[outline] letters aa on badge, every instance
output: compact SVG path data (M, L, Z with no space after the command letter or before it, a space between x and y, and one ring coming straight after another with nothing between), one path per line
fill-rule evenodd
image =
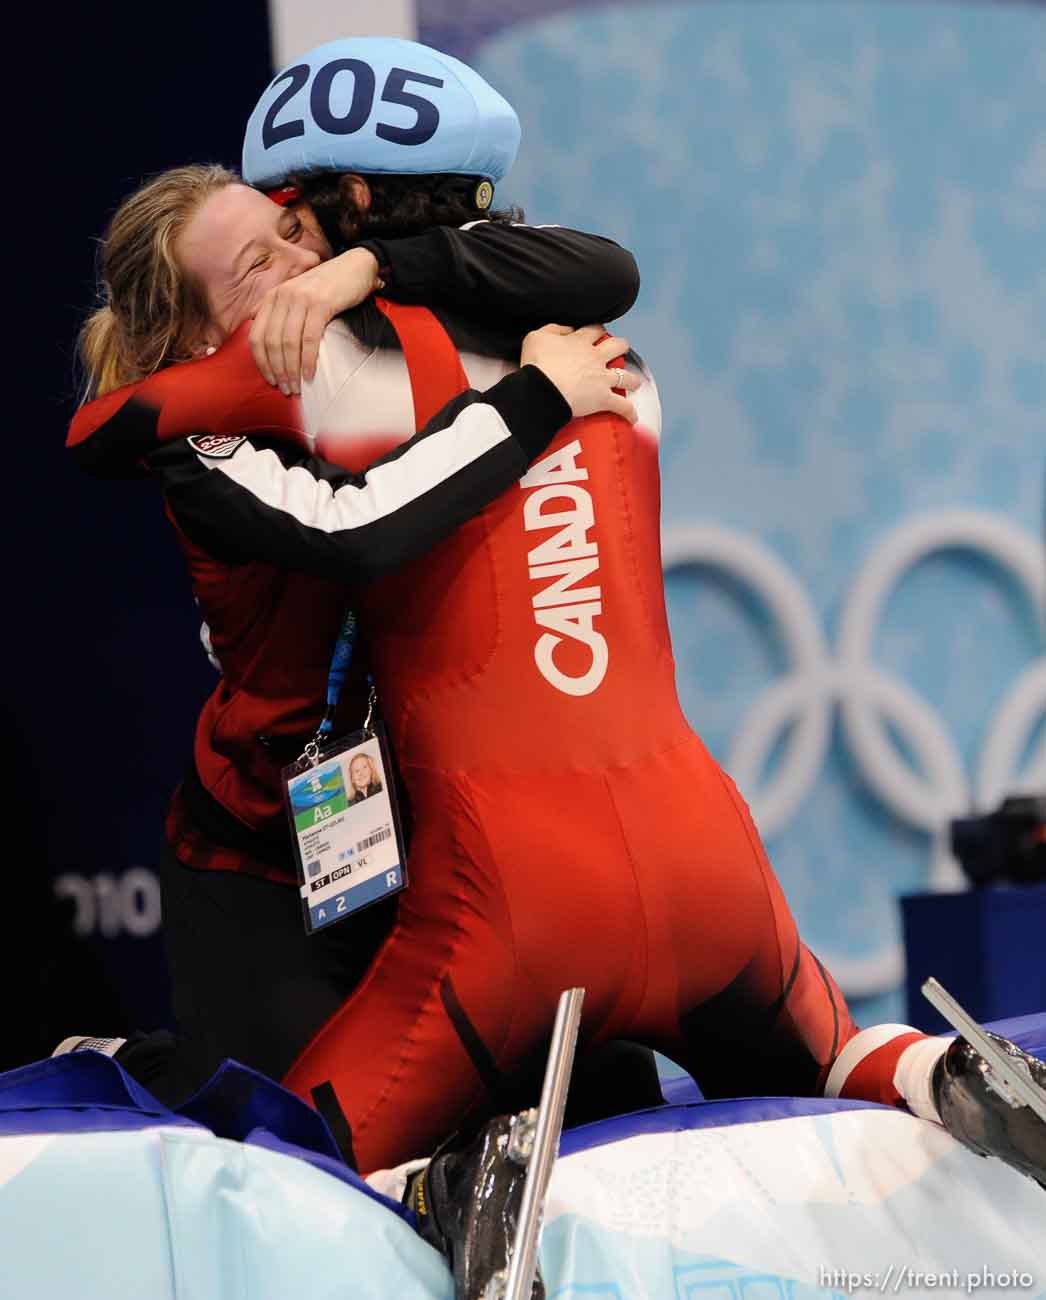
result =
M284 770L284 790L297 851L300 887L306 931L312 933L402 889L407 884L402 835L383 730L379 727L373 734L358 733L321 752L315 764L303 772L296 766Z

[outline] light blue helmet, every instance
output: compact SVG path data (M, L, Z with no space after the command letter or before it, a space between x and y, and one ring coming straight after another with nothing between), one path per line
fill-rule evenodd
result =
M509 170L519 149L520 125L513 107L474 71L453 57L416 42L390 37L360 37L336 40L317 47L278 74L263 93L249 119L244 138L242 171L245 181L264 190L281 185L291 173L317 171L406 174L457 174L495 183Z

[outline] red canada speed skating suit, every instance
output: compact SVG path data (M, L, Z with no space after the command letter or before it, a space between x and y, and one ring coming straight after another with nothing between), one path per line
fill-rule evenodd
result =
M304 1097L329 1080L350 1123L360 1168L368 1170L422 1154L484 1101L488 1085L546 1041L557 997L567 986L584 986L583 1040L635 1039L663 1051L690 1069L707 1093L807 1092L856 1029L835 983L802 942L743 800L683 717L676 694L660 562L657 433L603 414L569 423L520 483L427 555L368 588L359 604L389 729L413 806L416 827L398 922L361 987L300 1055L286 1082ZM458 355L441 325L423 308L389 307L410 372L417 427L467 383ZM353 467L355 442L329 427L319 441L325 458Z

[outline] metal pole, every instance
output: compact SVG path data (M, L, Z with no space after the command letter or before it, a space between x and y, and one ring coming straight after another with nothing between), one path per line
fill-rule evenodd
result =
M537 1118L533 1152L528 1164L514 1246L509 1264L505 1300L530 1300L537 1261L539 1237L548 1185L558 1150L585 989L574 988L563 992L559 1000Z
M1000 1049L937 980L931 977L922 986L921 991L926 998L986 1061L994 1077L993 1081L1011 1105L1026 1105L1046 1123L1046 1092L1026 1074L1027 1068L1024 1062L1014 1060Z

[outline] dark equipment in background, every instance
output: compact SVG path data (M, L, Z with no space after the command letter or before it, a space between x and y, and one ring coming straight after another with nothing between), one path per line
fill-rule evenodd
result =
M921 983L934 974L979 1021L1037 1013L1046 1007L1046 964L1042 952L1042 937L1046 932L1046 793L1007 796L993 813L954 820L950 826L950 845L971 887L958 893L925 893L900 899L906 951L907 1021L930 1033L946 1032L949 1026L921 995Z
M1046 794L1040 795L1006 797L995 812L983 816L957 819L951 823L951 848L969 881L977 888L997 883L1022 885L1046 882Z

